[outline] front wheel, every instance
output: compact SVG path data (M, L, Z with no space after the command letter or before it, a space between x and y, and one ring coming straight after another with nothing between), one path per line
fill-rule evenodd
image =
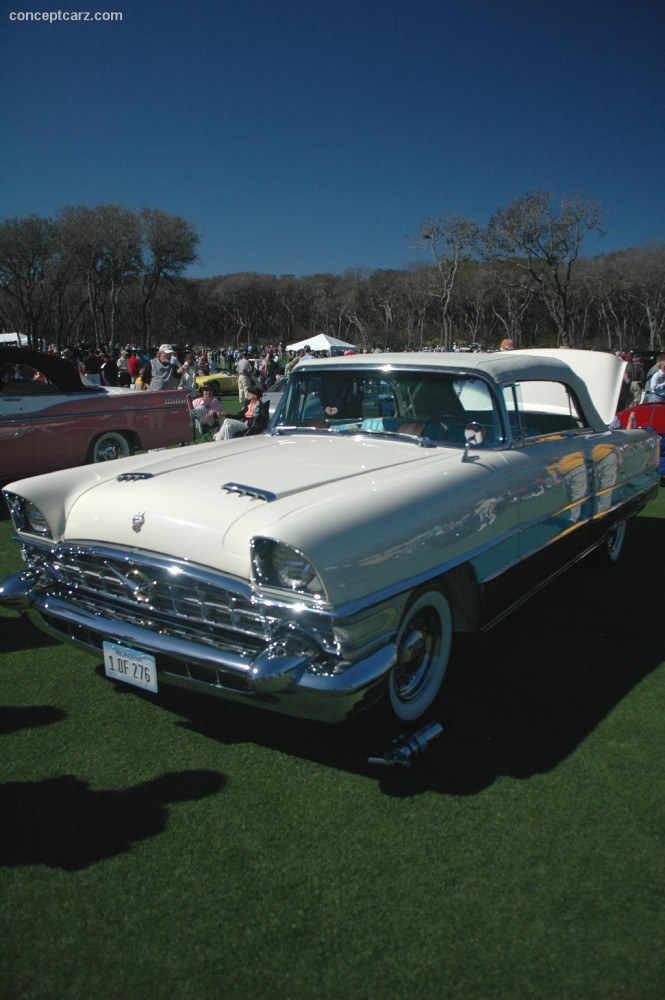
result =
M402 721L413 721L421 717L432 704L441 686L449 661L452 638L452 615L449 603L441 591L436 589L418 591L407 608L397 636L397 661L389 676L389 696L392 712Z
M95 463L107 461L119 458L128 457L131 453L131 447L128 440L120 432L108 432L99 436L92 444L90 450L90 462Z

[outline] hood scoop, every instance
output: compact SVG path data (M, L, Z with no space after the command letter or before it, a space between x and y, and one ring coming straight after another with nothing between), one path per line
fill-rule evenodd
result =
M153 473L145 472L136 472L132 473L124 473L118 476L117 477L117 482L126 482L144 480L153 478Z
M253 500L263 500L268 503L275 501L277 498L275 494L267 490L255 487L244 485L237 483L229 482L220 487L228 493L232 493L248 497Z

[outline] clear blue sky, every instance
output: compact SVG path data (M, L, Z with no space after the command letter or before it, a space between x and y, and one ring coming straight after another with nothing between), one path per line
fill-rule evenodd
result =
M0 215L54 214L66 205L116 203L135 209L156 207L195 223L202 237L201 264L191 270L192 277L246 271L299 275L356 268L400 268L418 259L407 245L424 219L450 212L482 222L499 206L536 187L556 193L580 192L602 202L607 213L606 238L584 244L589 255L665 239L665 4L660 0L559 0L555 3L476 0L239 0L235 2L94 0L91 9L122 11L122 23L40 23L10 20L10 11L59 9L51 0L1 0L0 69L2 76L2 153L0 171Z

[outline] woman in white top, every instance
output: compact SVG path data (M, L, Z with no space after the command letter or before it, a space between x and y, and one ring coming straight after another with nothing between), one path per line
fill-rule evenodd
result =
M187 353L181 369L181 375L179 388L188 392L191 397L196 397L198 393L196 382L196 365L193 353Z

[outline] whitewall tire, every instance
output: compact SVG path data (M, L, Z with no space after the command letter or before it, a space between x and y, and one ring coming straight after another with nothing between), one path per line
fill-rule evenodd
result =
M397 637L397 661L390 674L388 683L390 706L395 716L404 721L414 721L421 717L432 704L441 686L449 661L452 638L452 615L449 603L443 593L439 589L431 588L416 592L405 612Z
M119 458L128 457L131 453L132 449L127 439L120 432L108 432L99 436L92 444L90 450L90 462L94 463L107 461Z

